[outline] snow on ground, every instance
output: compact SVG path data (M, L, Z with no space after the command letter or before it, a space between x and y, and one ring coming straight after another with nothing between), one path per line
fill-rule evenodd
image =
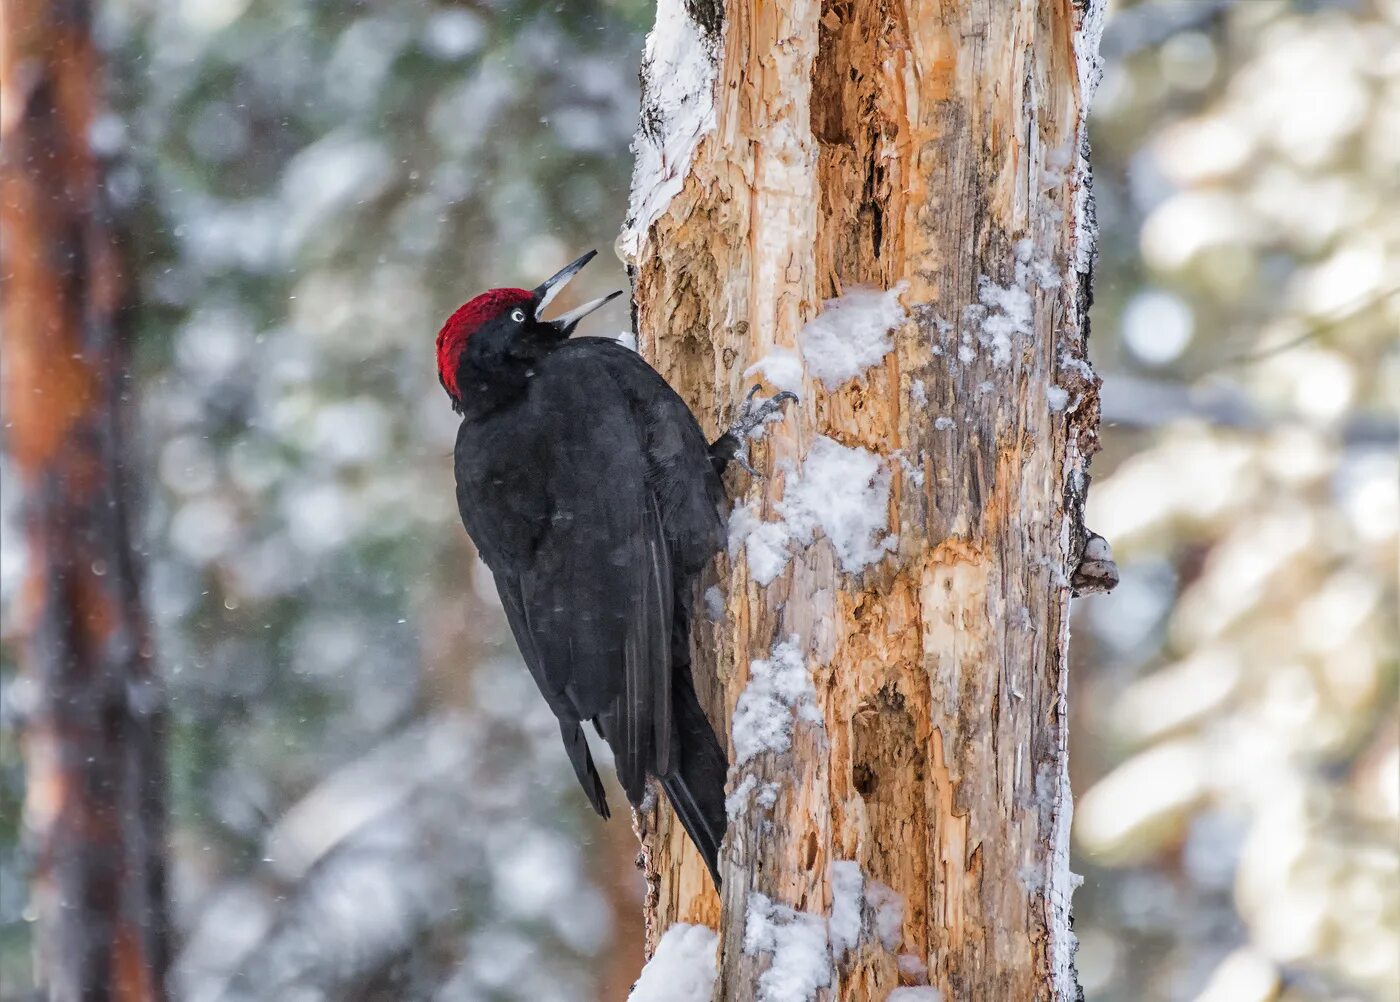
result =
M821 917L774 902L758 891L748 895L743 950L746 955L771 954L769 967L758 977L758 1002L807 1002L814 997L817 991L831 983L832 968L828 948L826 924Z
M806 325L799 336L802 356L810 375L821 380L829 391L858 376L880 361L894 346L889 333L907 319L908 314L898 298L909 286L902 282L890 290L852 289L842 296L825 302L821 313Z
M764 752L786 752L790 746L794 720L798 718L815 723L822 721L815 704L815 690L794 636L775 647L768 659L757 659L751 663L749 682L736 704L732 730L737 766ZM731 797L738 795L742 785Z
M705 926L677 923L666 929L652 957L647 963L628 998L628 1002L710 1002L717 973L718 934Z
M750 573L760 585L768 585L783 571L790 556L790 544L811 545L818 529L830 541L845 572L853 574L878 561L895 547L897 538L888 533L888 507L892 475L879 456L859 447L845 447L824 436L815 439L799 472L789 475L783 498L775 507L781 519L764 523L749 506L738 506L731 517L729 531L731 557L746 547Z

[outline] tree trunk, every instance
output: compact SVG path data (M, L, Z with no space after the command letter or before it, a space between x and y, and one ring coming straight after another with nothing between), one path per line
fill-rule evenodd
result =
M104 169L90 148L100 111L100 62L91 38L88 7L77 0L6 0L0 66L4 103L0 124L0 220L3 224L5 443L23 486L28 576L19 604L24 627L26 831L33 847L37 979L52 1000L156 999L165 997L164 780L161 690L154 669L132 542L124 425L132 399L121 320L125 288L104 194Z
M672 922L700 922L720 931L719 999L885 999L896 986L933 985L948 1000L1074 999L1065 695L1070 592L1102 589L1116 578L1106 543L1082 527L1087 459L1096 447L1099 383L1085 357L1094 230L1084 138L1084 109L1095 77L1102 0L993 4L831 0L661 0L643 71L645 97L629 223L618 245L633 272L638 345L717 435L750 383L796 388L802 399L753 451L764 479L733 475L730 553L697 612L695 677L721 734L730 731L730 819L721 902L667 807L637 817L649 882L648 949Z

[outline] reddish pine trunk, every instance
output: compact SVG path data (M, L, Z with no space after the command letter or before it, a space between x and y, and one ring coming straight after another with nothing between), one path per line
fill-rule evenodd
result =
M36 977L53 1000L164 999L167 938L163 866L164 814L163 700L140 596L138 560L132 548L125 422L131 399L122 329L125 284L104 194L103 169L87 139L100 106L101 66L91 38L89 8L78 0L6 0L2 38L0 137L0 219L3 223L5 444L23 488L29 574L18 608L26 638L22 660L28 683L24 743L27 772L26 828L35 860L32 891L37 914Z

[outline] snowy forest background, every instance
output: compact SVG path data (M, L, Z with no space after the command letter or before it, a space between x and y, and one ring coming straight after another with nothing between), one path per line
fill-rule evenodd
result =
M139 361L149 599L172 704L171 782L177 996L190 1000L438 999L443 1002L620 1000L641 966L640 883L626 821L605 826L589 813L455 515L449 460L456 422L436 383L431 346L442 316L488 285L532 285L590 246L607 251L624 215L641 48L653 11L643 0L326 3L322 0L107 0L99 5L113 109L91 136L113 163L111 194L129 221L140 271ZM1124 579L1115 593L1077 604L1071 692L1079 973L1089 1000L1387 1000L1400 991L1400 771L1396 604L1400 283L1400 5L1394 0L1113 3L1091 128L1101 236L1091 352L1104 379L1105 425L1087 522L1112 541ZM21 999L31 984L15 707L24 705L11 609L25 566L15 490L3 492L3 768L0 772L0 996ZM580 295L621 287L621 267L605 252ZM627 327L623 305L594 320L598 334Z

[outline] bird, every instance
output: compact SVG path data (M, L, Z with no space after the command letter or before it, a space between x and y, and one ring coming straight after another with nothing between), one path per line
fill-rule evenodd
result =
M461 421L454 450L457 503L463 524L493 579L522 658L559 723L564 749L591 806L606 820L611 811L583 729L590 722L613 751L617 777L632 807L643 805L650 776L657 779L719 888L719 852L725 833L726 751L697 698L691 667L690 628L698 577L725 541L723 476L731 461L754 473L746 458L749 438L796 396L788 390L756 402L757 386L746 397L732 426L712 443L685 402L639 354L612 338L573 336L579 322L622 293L614 292L547 321L542 315L561 290L597 253L589 251L534 289L493 288L464 303L443 324L435 341L439 379Z

